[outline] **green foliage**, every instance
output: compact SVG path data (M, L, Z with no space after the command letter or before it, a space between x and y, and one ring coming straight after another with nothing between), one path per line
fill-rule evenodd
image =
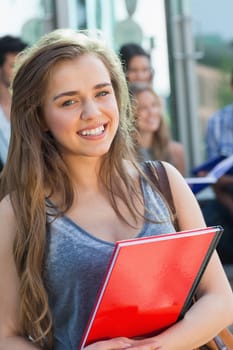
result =
M196 43L197 47L203 47L204 52L204 56L198 61L202 64L206 65L210 67L217 68L222 74L222 79L218 89L217 97L218 99L218 104L220 108L227 104L232 103L233 98L232 95L232 91L230 85L230 78L232 73L233 65L233 41L228 42L223 40L220 36L205 36L204 38L196 37Z
M233 99L232 93L233 95L233 93L230 86L230 72L227 74L223 69L223 76L221 82L220 86L219 84L218 95L217 94L220 108L228 104L232 103Z
M207 65L211 67L218 68L223 66L223 62L224 62L224 66L228 65L232 68L233 56L233 44L232 42L228 42L222 39L221 37L217 36L205 36L204 38L196 37L195 39L197 48L198 47L203 47L204 54L203 57L198 61L202 64Z

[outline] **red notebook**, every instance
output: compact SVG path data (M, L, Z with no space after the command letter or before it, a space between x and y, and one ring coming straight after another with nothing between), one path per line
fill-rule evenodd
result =
M120 336L133 337L153 335L162 331L182 318L190 305L199 281L223 231L220 226L212 227L174 233L120 241L116 243L112 257L108 267L94 307L82 338L79 349L96 341Z

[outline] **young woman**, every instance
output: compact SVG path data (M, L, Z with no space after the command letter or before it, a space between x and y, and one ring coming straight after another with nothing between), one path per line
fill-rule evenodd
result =
M131 83L129 86L130 92L134 107L134 111L138 133L137 137L139 158L141 160L164 160L174 165L184 177L185 174L185 153L182 144L171 139L167 125L163 115L161 101L158 95L154 91L150 84L143 83Z
M98 40L69 30L58 30L48 34L22 56L17 68L12 87L12 132L8 159L0 178L0 271L2 277L0 285L0 350L31 350L35 349L64 350L77 350L79 343L116 241L146 235L175 232L167 207L162 198L146 179L134 156L133 142L129 133L132 129L127 85L117 55ZM233 301L231 289L215 252L198 287L198 300L181 321L159 335L143 340L120 338L98 342L88 346L89 350L99 349L103 350L131 348L141 350L158 349L171 350L192 349L204 343L233 321ZM205 225L195 198L178 172L170 164L165 164L174 197L179 223L182 229L191 229Z

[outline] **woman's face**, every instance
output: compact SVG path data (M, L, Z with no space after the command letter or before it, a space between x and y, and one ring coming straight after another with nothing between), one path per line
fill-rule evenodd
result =
M108 152L117 130L119 122L119 113L114 91L111 82L109 72L101 60L94 55L86 54L75 59L58 62L52 71L47 88L43 109L46 126L56 140L61 152L65 156L72 155L90 157L99 157Z
M5 57L5 60L2 66L0 66L0 82L7 88L9 88L12 80L14 64L15 64L17 54L15 53L7 53Z
M130 61L128 66L127 75L127 79L129 83L138 82L151 83L152 79L152 71L151 67L150 62L147 56L139 55L138 56L134 56Z
M151 91L147 90L137 94L136 99L136 106L137 122L137 126L140 132L153 132L157 131L160 125L161 117L161 107L158 98Z

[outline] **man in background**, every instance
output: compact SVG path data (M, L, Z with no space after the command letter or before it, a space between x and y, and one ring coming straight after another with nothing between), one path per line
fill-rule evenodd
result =
M7 157L10 135L10 120L11 98L10 90L9 90L12 78L15 61L17 54L28 46L19 38L7 35L0 38L0 168L4 165Z
M213 187L215 193L216 199L213 203L213 208L204 213L207 225L220 224L224 227L224 233L219 245L219 252L223 262L229 263L233 263L233 172L231 172L221 177ZM207 159L211 159L220 156L228 157L233 155L233 103L232 103L215 112L208 120L206 137ZM230 81L230 85L233 92L233 72Z

